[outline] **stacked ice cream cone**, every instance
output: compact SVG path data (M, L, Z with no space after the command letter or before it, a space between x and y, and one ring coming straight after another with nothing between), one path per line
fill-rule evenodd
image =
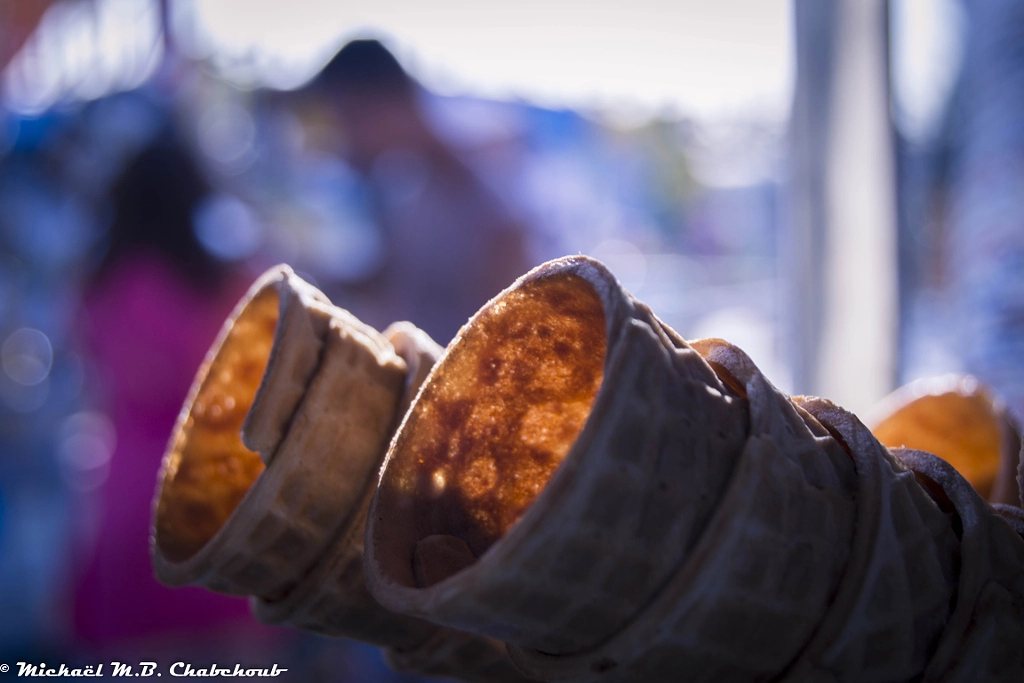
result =
M382 334L358 321L282 265L259 278L228 320L199 371L179 418L159 475L153 518L152 556L158 579L170 585L198 584L219 592L249 596L256 616L267 623L296 626L324 634L361 639L403 653L420 653L407 668L479 681L520 680L501 644L478 636L459 633L383 609L368 592L363 575L362 552L366 514L387 442L441 349L427 335L408 323L396 323ZM440 647L476 649L473 657L461 661Z
M1017 506L1021 500L1021 490L1016 481L1022 433L1015 419L1003 401L971 375L950 375L916 380L887 396L876 408L871 417L872 431L883 444L893 447L906 446L931 453L947 461L990 503Z
M155 506L154 560L160 579L249 595L259 619L380 644L395 668L469 680L676 681L825 681L966 680L984 670L989 681L1024 678L1024 541L949 465L923 453L887 450L856 417L821 399L791 398L774 388L744 353L720 339L687 343L626 292L599 262L575 256L551 262L523 276L470 320L443 353L415 327L394 325L382 336L333 306L284 268L264 276L228 323L198 377L169 449ZM231 403L231 420L210 421L211 406Z

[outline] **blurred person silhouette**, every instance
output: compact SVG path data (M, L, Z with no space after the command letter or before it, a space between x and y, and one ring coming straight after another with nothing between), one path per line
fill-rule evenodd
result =
M125 642L156 641L166 637L181 645L203 639L219 644L237 628L267 633L249 615L247 602L193 587L170 589L155 580L149 556L149 527L156 475L169 435L195 373L218 330L247 285L250 274L231 271L204 250L193 229L194 214L211 190L189 149L169 130L164 130L125 167L111 189L112 222L95 270L83 291L81 331L83 345L91 357L99 387L92 387L115 429L116 444L110 460L109 475L95 495L99 524L74 596L74 627L78 642L106 651Z
M432 129L419 104L425 93L381 43L375 40L353 40L343 47L305 89L313 98L326 104L331 124L340 132L336 150L367 181L372 198L374 217L383 234L384 251L378 271L347 294L349 300L343 301L357 316L380 328L395 320L413 320L444 346L473 313L531 266L526 253L524 229L482 181Z

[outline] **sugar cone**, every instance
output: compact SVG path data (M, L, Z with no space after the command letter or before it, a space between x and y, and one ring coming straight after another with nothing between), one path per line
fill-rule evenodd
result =
M586 650L615 634L655 596L693 546L726 485L747 433L745 402L725 388L702 358L624 291L602 265L582 256L551 261L521 278L469 321L433 370L392 443L367 523L366 566L370 590L387 608L548 652L562 653Z
M822 398L793 399L831 431L853 457L858 477L856 533L852 542L849 566L815 635L783 680L859 681L908 680L921 675L945 625L956 593L956 567L959 545L950 520L898 459L892 457L855 416Z
M949 462L989 501L1017 505L1021 501L1016 479L1021 442L1020 430L1005 404L975 378L961 375L948 375L916 381L900 388L881 402L868 422L877 439L890 448L903 447L930 452Z
M389 435L407 369L386 340L346 312L328 304L326 298L284 267L277 267L257 281L224 326L197 375L174 430L158 478L153 520L152 557L157 578L168 585L199 584L225 593L280 598L298 583L342 526L361 497ZM259 448L259 454L248 449L244 444Z
M931 454L905 449L896 449L893 453L912 470L944 508L948 509L955 519L960 542L960 568L955 607L931 655L923 680L952 682L981 680L1008 683L1024 680L1024 541L1006 520L982 500L973 488L950 464ZM1020 507L1006 513L1020 519Z
M854 471L848 456L822 426L773 388L742 351L720 340L701 340L692 344L725 381L749 398L750 433L731 480L692 553L650 604L613 638L590 651L571 656L557 656L526 648L510 647L511 658L527 673L547 680L600 681L765 681L786 668L812 637L845 572L854 528Z

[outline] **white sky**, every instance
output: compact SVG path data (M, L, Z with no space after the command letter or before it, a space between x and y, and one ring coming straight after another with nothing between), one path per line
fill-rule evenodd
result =
M312 75L346 39L362 34L383 38L410 70L430 87L443 93L466 93L503 98L518 97L546 106L630 106L653 110L669 108L701 116L752 112L780 120L787 114L793 81L790 3L786 0L632 0L473 2L455 0L347 2L324 0L294 3L235 0L190 0L196 26L201 36L194 48L198 53L219 53L217 60L228 75L242 81L268 81L280 87L295 86Z
M209 58L225 76L243 86L295 87L313 75L347 39L358 36L382 37L412 72L435 92L501 98L520 98L544 106L610 110L637 119L666 110L710 120L740 116L784 122L793 89L792 10L790 0L527 0L491 2L460 0L170 0L176 36L191 55ZM161 56L155 0L99 0L78 4L54 4L36 34L3 74L3 102L23 114L41 111L62 98L85 99L136 86L151 74ZM932 131L955 75L960 55L956 0L893 0L894 113L902 130L915 138Z

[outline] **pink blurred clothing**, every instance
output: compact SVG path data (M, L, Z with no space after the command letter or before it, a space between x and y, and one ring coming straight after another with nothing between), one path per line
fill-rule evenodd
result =
M151 507L159 464L176 418L195 373L219 329L244 290L245 283L229 279L217 289L192 286L177 271L157 255L142 255L122 260L85 294L83 336L102 385L97 390L115 427L117 440L108 478L97 494L100 516L99 532L76 590L74 622L77 638L102 647L122 640L153 637L168 632L206 633L222 627L253 624L246 601L193 587L170 589L154 579L149 552L149 538Z

